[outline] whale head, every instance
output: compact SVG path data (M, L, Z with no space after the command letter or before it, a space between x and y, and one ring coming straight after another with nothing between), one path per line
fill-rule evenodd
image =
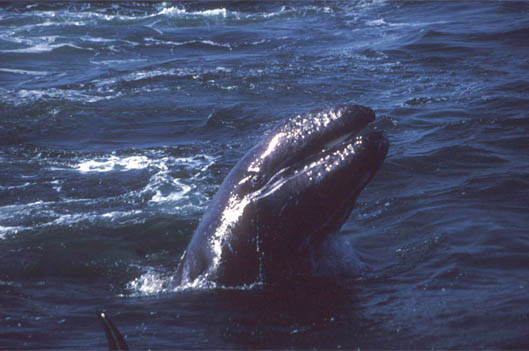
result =
M203 217L180 263L178 274L182 283L193 281L199 277L225 285L250 284L257 281L275 281L289 276L294 272L308 272L311 266L311 248L320 244L330 235L339 230L350 214L360 192L371 180L382 163L388 150L388 141L381 131L358 135L360 131L375 118L374 112L368 108L354 105L344 105L324 110L314 111L288 118L275 128L237 163L222 184Z

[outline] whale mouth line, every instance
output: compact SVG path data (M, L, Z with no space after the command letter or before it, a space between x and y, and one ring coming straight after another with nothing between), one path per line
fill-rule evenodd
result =
M358 134L356 130L351 132L346 133L343 135L335 138L331 140L324 144L323 148L319 152L323 152L326 150L333 149L339 145L348 144L350 144L356 135Z
M323 166L328 163L337 162L346 162L346 159L354 156L358 150L355 146L362 143L364 136L369 133L362 128L356 128L355 130L344 133L320 145L312 150L308 153L287 165L276 174L278 174L289 168L295 171L299 171L304 169L312 164L316 162L318 166ZM335 157L331 157L333 154L342 152L340 158Z
M351 158L355 157L358 151L356 145L362 143L362 139L366 132L363 128L355 128L354 130L346 132L330 140L323 143L319 143L303 153L302 155L292 159L271 175L269 179L256 189L256 198L261 198L269 195L278 189L283 185L300 174L310 172L315 169L314 174L322 175L334 171L327 167L337 163L346 163ZM337 153L341 155L334 155Z

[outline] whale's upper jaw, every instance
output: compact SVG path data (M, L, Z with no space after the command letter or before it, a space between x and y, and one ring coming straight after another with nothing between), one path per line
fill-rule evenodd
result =
M301 193L304 189L317 188L312 191L324 192L333 184L343 186L343 192L359 192L372 178L384 160L389 147L389 143L383 132L372 132L359 136L349 134L327 144L323 148L303 157L292 158L289 164L282 164L283 168L266 176L267 182L254 191L257 199L267 196L281 188L286 189L285 184L291 182L297 193ZM364 182L359 178L365 178Z
M251 174L260 173L259 178L261 185L273 175L282 169L298 162L353 137L369 123L376 119L373 111L366 107L355 105L342 105L333 108L320 110L298 115L288 119L278 126L238 163L250 166L246 169Z
M374 173L383 161L388 150L388 141L382 132L373 132L363 135L358 135L360 131L376 118L373 111L366 107L354 105L343 105L331 109L311 112L291 118L274 129L273 133L256 146L253 153L248 153L255 159L249 163L248 172L252 181L252 191L258 191L262 197L277 182L284 183L294 177L305 175L304 179L305 185L297 184L301 189L309 184L320 185L333 173L339 173L345 169L355 173ZM339 180L342 184L346 177Z

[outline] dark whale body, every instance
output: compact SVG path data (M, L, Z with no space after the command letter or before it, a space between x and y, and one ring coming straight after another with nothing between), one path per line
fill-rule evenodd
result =
M376 117L370 108L353 105L344 105L329 109L314 111L286 119L276 127L244 156L229 173L212 200L182 258L177 271L176 281L181 285L203 281L228 286L235 286L261 282L272 283L317 271L324 251L330 246L329 241L347 219L361 190L369 183L382 163L388 150L388 141L382 132L373 132L360 136L356 134Z

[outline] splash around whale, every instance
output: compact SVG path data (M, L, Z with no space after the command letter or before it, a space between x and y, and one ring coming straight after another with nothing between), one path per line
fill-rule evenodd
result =
M176 280L180 286L201 282L208 282L223 286L238 286L259 283L277 283L301 276L327 274L331 271L344 271L344 264L354 270L355 263L344 256L354 256L351 251L337 258L337 253L345 252L337 233L352 211L357 197L362 190L372 179L384 160L389 146L388 140L382 132L370 132L359 136L360 131L376 118L374 112L366 107L355 105L344 105L331 108L309 112L285 119L245 155L234 167L225 179L211 202L181 259L176 275Z

